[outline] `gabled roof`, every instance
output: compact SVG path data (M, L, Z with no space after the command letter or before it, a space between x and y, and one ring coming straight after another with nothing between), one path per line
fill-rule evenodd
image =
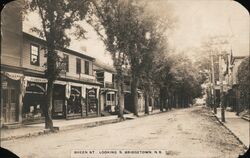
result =
M106 64L101 61L97 59L96 59L94 63L94 70L99 71L106 71L112 73L116 73L116 71L114 67L110 65Z
M240 60L246 58L248 56L233 56L232 61L232 65L235 61L236 60Z
M66 48L59 48L59 50L64 52L70 54L80 57L93 61L95 61L95 58L92 57L76 51ZM32 41L34 41L41 44L46 45L46 41L45 40L32 35L25 32L23 32L23 37L28 39Z

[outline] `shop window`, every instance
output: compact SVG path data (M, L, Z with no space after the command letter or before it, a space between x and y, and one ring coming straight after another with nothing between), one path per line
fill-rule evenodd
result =
M69 56L65 54L64 53L64 57L62 58L64 58L65 70L67 72L69 72Z
M37 45L31 44L30 51L30 62L32 65L36 65L39 66L39 47Z
M81 59L77 58L76 61L76 73L79 74L81 73Z
M114 98L115 94L112 94L112 101L116 100Z
M8 91L7 90L3 90L2 93L3 97L2 95L3 101L3 106L5 107L8 101Z
M87 106L89 107L88 112L88 114L96 114L98 109L97 110L97 105L98 101L96 97L96 89L92 88L93 89L86 89L87 99Z
M107 94L107 101L111 101L111 94Z
M17 98L16 97L16 90L15 89L11 89L11 96L10 94L11 99L11 103L15 103Z
M81 92L81 87L76 87L72 86L71 89L71 93L70 97L67 102L68 102L67 111L68 114L81 114L82 107Z
M85 74L89 75L89 61L85 61Z

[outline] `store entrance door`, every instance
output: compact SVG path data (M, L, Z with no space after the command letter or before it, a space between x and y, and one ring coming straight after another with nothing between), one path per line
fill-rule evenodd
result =
M2 90L3 109L3 123L13 123L18 121L17 118L17 90L15 88L11 87L7 87L7 88Z

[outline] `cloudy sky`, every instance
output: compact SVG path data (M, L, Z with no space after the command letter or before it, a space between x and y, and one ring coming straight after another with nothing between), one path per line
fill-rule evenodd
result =
M199 48L202 42L203 41L210 36L228 36L230 41L228 47L232 48L234 55L238 56L249 55L249 14L246 9L237 2L229 0L153 0L155 1L150 1L151 9L160 16L169 15L175 18L175 28L169 35L170 46L176 49L177 52L183 52L191 48ZM98 59L108 64L112 64L112 62L109 53L105 51L105 47L91 27L86 25L86 29L88 30L87 37L89 39L79 41L72 39L72 43L70 49L85 53ZM29 29L32 26L39 26L39 19L36 14L31 14L25 18L26 20L23 27L25 32L30 32ZM86 47L87 53L81 48Z

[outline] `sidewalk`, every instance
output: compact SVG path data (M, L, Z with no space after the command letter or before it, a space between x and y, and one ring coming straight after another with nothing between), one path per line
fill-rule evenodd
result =
M217 108L217 112L216 116L222 124L232 132L248 149L250 143L250 139L250 122L241 118L238 116L237 116L235 112L233 112L225 111L225 123L222 123L221 120L221 108Z
M102 125L120 122L123 121L116 116L118 115L112 115L110 116L92 118L88 118L69 120L64 120L66 119L58 120L53 120L53 125L61 131L69 130L71 129L84 128L93 127ZM20 128L14 129L1 129L0 134L0 140L3 141L7 140L33 136L43 135L44 134L49 133L49 131L44 129L45 124L43 123L39 123L41 124L24 125ZM132 114L124 114L125 119L132 119L137 118ZM158 110L154 110L154 111L149 114L151 115L156 114L161 112ZM147 116L143 114L145 113L140 113L140 116Z

